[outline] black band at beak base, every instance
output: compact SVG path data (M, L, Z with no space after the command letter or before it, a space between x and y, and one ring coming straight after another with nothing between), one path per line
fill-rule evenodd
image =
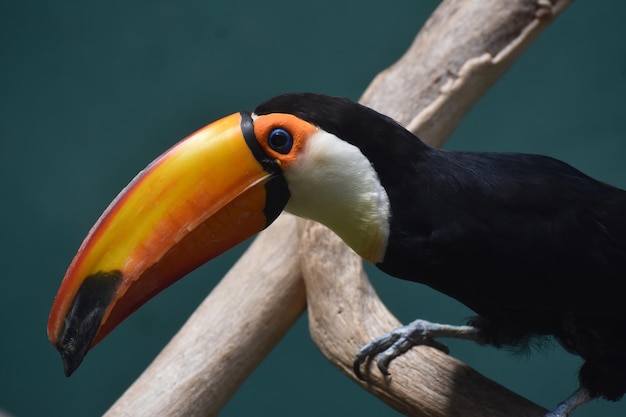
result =
M247 145L255 158L267 172L271 174L271 178L265 183L266 195L266 204L263 211L266 219L266 223L265 227L269 226L280 214L286 205L290 195L288 187L279 164L276 160L270 158L260 146L254 132L254 123L250 113L246 112L241 112L241 129Z

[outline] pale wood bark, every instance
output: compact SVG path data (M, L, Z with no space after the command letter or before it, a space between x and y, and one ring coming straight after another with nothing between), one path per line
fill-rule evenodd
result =
M202 303L154 361L106 413L107 417L174 416L215 416L236 390L283 336L305 309L306 303L298 256L298 239L295 216L283 215L253 242L245 253Z
M237 388L282 336L305 307L303 276L305 280L311 335L323 354L350 378L355 379L350 369L356 351L365 343L399 325L377 297L362 269L361 260L332 233L322 226L300 220L300 244L293 216L284 215L260 236L145 372L109 410L106 416L191 415L216 415ZM394 65L376 77L362 98L362 102L393 117L434 146L440 146L469 109L550 22L569 4L571 0L445 0L433 14L405 55ZM419 346L391 364L392 378L385 380L372 368L368 375L369 383L357 382L403 414L419 416L540 416L546 411L490 381L460 362L431 348Z

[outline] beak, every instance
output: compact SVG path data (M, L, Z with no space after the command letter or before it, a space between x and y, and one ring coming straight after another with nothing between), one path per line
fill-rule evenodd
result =
M54 302L48 324L49 339L62 356L67 377L77 368L88 351L129 315L159 292L191 271L267 227L282 211L289 197L289 192L278 163L267 156L256 141L252 119L249 113L236 113L209 125L183 140L153 162L132 181L109 206L89 233L67 271Z

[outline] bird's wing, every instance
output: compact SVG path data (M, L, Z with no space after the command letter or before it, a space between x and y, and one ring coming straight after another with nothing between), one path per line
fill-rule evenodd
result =
M571 311L614 318L626 318L626 310L621 304L626 258L626 192L590 178L566 164L551 158L530 155L454 153L445 186L435 187L441 195L432 195L438 208L432 211L432 231L427 240L428 250L436 260L434 287L457 298L469 305L479 302L501 304L506 307L525 309Z

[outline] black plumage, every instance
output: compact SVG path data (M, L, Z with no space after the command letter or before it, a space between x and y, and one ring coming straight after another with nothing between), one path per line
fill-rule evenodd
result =
M391 207L390 236L384 260L378 267L393 276L426 284L462 302L478 314L470 323L478 329L481 341L498 346L508 345L522 347L538 336L553 336L569 351L580 355L585 361L579 373L581 386L593 396L617 401L626 391L626 309L623 305L624 272L626 268L626 192L593 179L565 163L546 156L510 153L453 152L431 148L389 118L349 100L312 94L290 94L277 97L259 106L254 113L292 113L357 146L372 163L389 197Z

